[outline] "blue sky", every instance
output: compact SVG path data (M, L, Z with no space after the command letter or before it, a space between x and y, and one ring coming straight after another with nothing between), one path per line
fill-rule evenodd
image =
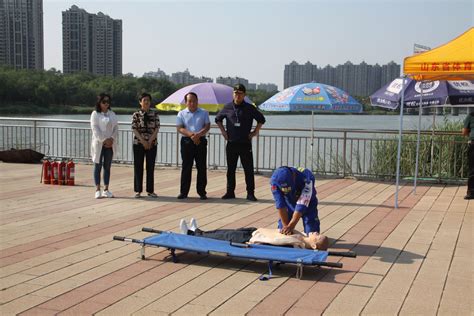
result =
M240 76L256 83L273 82L283 88L283 66L294 60L300 63L311 62L320 66L341 64L347 61L385 64L392 60L400 64L404 57L412 54L414 43L435 47L447 42L474 25L474 0L446 0L442 1L400 0L396 1L376 0L359 1L277 0L202 1L164 0L151 1L111 0L44 0L45 68L62 69L62 21L61 12L70 8L74 4L91 13L102 12L115 19L123 19L123 72L141 76L145 72L160 68L169 74L187 69L194 75L211 77L224 76Z

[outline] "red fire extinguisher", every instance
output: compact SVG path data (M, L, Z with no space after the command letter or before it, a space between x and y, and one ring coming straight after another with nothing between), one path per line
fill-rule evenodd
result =
M59 185L65 185L66 183L65 177L66 175L66 164L65 160L61 160L63 161L59 162L58 171L58 181Z
M58 176L59 162L57 161L53 161L51 164L51 184L56 185L58 184Z
M71 185L72 187L75 183L75 165L72 159L66 164L66 185Z
M51 184L51 163L48 159L44 159L43 161L42 170L42 175L43 183L46 184Z

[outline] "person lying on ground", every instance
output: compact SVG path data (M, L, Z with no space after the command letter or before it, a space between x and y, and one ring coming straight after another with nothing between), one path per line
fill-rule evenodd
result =
M180 222L180 227L181 233L196 236L228 241L239 243L260 244L268 244L278 246L292 246L298 248L303 248L315 250L327 250L329 242L327 237L317 232L311 232L307 235L296 230L295 229L291 235L287 235L280 233L279 229L263 228L256 228L252 227L233 229L221 229L209 231L203 231L198 228L195 218L191 219L189 227L183 218Z

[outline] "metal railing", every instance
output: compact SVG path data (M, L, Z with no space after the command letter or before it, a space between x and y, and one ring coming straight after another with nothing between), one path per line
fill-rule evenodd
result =
M262 128L260 134L253 142L254 163L256 171L270 171L283 165L308 167L318 174L344 177L348 176L382 178L392 178L395 174L397 135L398 131L394 130L328 129L315 129L313 138L309 129ZM12 118L0 117L0 145L3 150L14 148L32 148L49 156L59 158L66 157L81 160L90 160L90 151L91 131L89 121L79 120L20 118ZM441 180L465 178L467 174L467 143L457 132L442 132L422 131L419 178L434 178ZM181 160L179 149L180 136L173 124L162 124L158 137L157 165L180 166ZM225 141L216 125L212 126L208 138L208 167L213 169L226 168ZM119 149L114 158L115 162L133 163L132 140L133 136L129 122L119 122ZM404 131L405 137L403 146L401 175L405 176L414 176L416 131Z

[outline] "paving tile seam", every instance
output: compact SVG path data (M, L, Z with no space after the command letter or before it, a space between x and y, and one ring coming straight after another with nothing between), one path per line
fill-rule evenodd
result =
M77 291L91 283L96 282L101 279L105 278L112 274L117 273L122 270L125 270L131 266L138 264L135 262L121 268L110 273L106 275L90 281L83 284L78 287L72 289L62 293L54 298L50 298L41 303L26 310L22 312L22 313L27 311L38 307L48 303L49 302L58 299L62 296L66 295L74 291ZM138 273L144 273L157 268L168 262L166 261L161 261L157 266L153 266L147 269ZM112 288L130 280L137 276L137 273L129 278L122 281L111 287ZM84 299L84 301L91 297L111 289L109 288L96 293L94 293L88 298ZM107 263L114 261L118 259L123 258L131 254L127 254L109 261ZM167 250L162 249L164 250L157 252L154 256L158 255ZM82 272L74 275L69 278L71 278L75 276L84 273ZM36 295L33 293L42 290L38 289L30 294ZM81 301L71 307L81 303ZM103 266L99 265L93 268ZM62 281L54 282L56 283L61 282ZM50 285L46 286L47 287Z
M342 218L336 222L332 225L324 229L326 230L323 231L327 231L330 229L334 227L346 218L358 210L365 206L362 205L360 206L355 208L349 213L348 213ZM321 218L322 219L323 219L341 208L346 205L350 204L352 202L345 203L347 204L342 205L336 209L332 212ZM386 187L381 192L377 192L380 194L386 190L390 189L388 188L390 187ZM369 198L368 202L369 201L375 197L371 197L373 198ZM375 210L378 207L374 207ZM387 197L390 198L391 198L391 196Z
M321 269L322 273L314 280L314 284L305 291L308 292L316 286L318 286L318 282L328 275L334 269L330 268L328 269ZM301 298L297 298L282 314L286 314L289 312L297 305ZM373 210L356 223L351 226L352 228L348 229L345 234L340 237L342 237L346 234L350 232L350 230L356 225L361 222L371 214L378 209L374 208ZM383 218L379 220L377 224L373 226L372 229L368 230L367 232L359 241L361 240L371 232L374 227L376 227L378 223L380 223L384 218L390 214L388 210ZM402 190L401 189L403 201L409 197L409 192L403 193L406 189ZM393 195L390 195L385 201L381 203L381 206L385 205L388 201L392 199ZM342 258L336 260L337 263L342 260ZM334 300L337 295L342 289L342 287L333 299ZM330 304L328 304L323 311L327 309ZM356 247L357 245L353 246ZM349 282L350 280L346 281Z
M456 239L455 246L453 249L449 264L443 284L443 285L440 298L438 302L438 305L436 311L438 315L440 312L441 305L445 291L448 279L448 278L454 258L454 254L456 250L458 243L460 235L460 234L465 223L464 220L466 218L467 210L467 205L463 215L460 227L458 231ZM453 200L450 204L451 206L454 199L456 196L456 194L455 193Z
M435 239L438 232L443 223L445 218L448 213L447 209L446 211L443 212L444 214L438 225L435 233L434 233L429 246L427 250L426 249L426 254L422 261L411 282L408 288L409 289L407 293L405 295L402 302L399 306L397 313L401 313L408 297L409 297L410 293L415 282L419 274L419 273L422 269L425 262L427 256L431 248L433 240ZM437 196L436 200L434 202L430 208L427 213L430 213L430 211L433 207L434 204L435 206L436 201L441 195L442 191L447 187L445 185L443 188ZM452 199L453 201L455 196L454 195Z
M390 272L401 255L404 251L406 245L410 243L411 239L415 234L420 226L423 222L425 218L427 218L429 214L430 214L428 210L427 210L414 229L410 236L405 243L402 248L394 259L389 268L377 285L372 292L370 296L359 313L362 314L371 300L374 296L378 289ZM432 203L432 205L434 205L436 201L435 199ZM437 196L437 198L441 195L441 191ZM419 268L420 269L421 267L421 263ZM398 228L398 226L401 222L397 225ZM387 237L390 236L389 234Z
M11 274L12 275L25 271L32 269L32 268L37 267L56 260L59 259L59 258L56 258L49 261L41 264L37 266L29 267L24 270L16 272ZM85 250L92 249L96 247L97 246L92 246L89 248L87 248L64 256L60 258L64 258L69 256L73 254L79 253ZM216 212L209 214L205 217L204 218L208 217L212 217L213 215L217 214L221 211L216 207ZM176 220L172 219L171 219L167 221L161 224L161 225L165 225L171 223L172 223ZM114 248L114 250L117 250L129 246L125 244L125 245ZM105 245L107 243L115 243L113 242L115 241L111 240L101 245ZM142 233L140 229L139 231L135 232L137 233L135 234ZM92 257L82 260L85 261L91 259ZM134 233L133 233L129 235L133 238ZM104 254L99 254L96 256L100 256ZM64 268L64 267L61 268L57 270L60 270ZM49 273L54 272L53 270ZM5 275L2 279L6 277Z
M143 310L147 307L151 305L165 296L183 287L188 283L197 278L199 275L198 276L181 285L177 288L160 296L153 301L142 307L138 310L134 312L137 312ZM250 261L242 267L231 274L226 278L228 278L232 276L241 271L249 266L254 262ZM183 304L170 313L168 314L170 315L182 308L182 307L186 305L191 301L188 301ZM204 292L199 295L201 295L218 285L225 281L227 279L223 279L212 287ZM214 267L219 267L219 265L223 264L233 259L226 259L226 260L220 263L216 266ZM228 300L238 294L238 290L237 293L228 298ZM205 270L201 275L209 271L210 270ZM219 306L225 303L225 302L219 305ZM210 311L209 314L211 313Z
M322 314L323 314L342 290L352 279L356 275L357 271L355 271L350 279L346 283L342 283L343 285L336 294L333 298L330 303L323 307ZM365 238L378 224L382 222L384 218L390 215L390 212L397 209L393 208L391 210L387 211L383 218L382 218L362 237L360 239L357 243L352 249L358 246L358 242L359 242ZM307 291L311 291L322 279L330 273L334 269L324 269L326 270L315 282ZM404 194L403 193L409 186L405 186L401 188L402 196L404 195L403 199L400 201L399 205L402 206L403 202L410 198L410 193L409 191ZM297 299L284 313L288 313L298 302L301 298ZM352 226L353 228L357 224L361 222L373 212L377 210L376 208L368 214L362 219L357 223ZM393 194L385 200L387 201L381 204L384 205L393 198ZM369 258L368 256L359 268L358 272L362 266L366 263ZM341 258L336 261L339 262L344 258ZM405 214L403 218L400 219L400 221L407 215ZM346 233L346 234L350 232L351 228Z
M82 274L88 271L95 269L122 258L129 256L136 251L127 253L117 257L111 259L93 267L87 270L82 271L72 275L68 276L67 279L73 278L78 275ZM6 304L14 301L20 298L28 295L33 294L55 284L59 283L64 281L64 279L57 281L30 292L3 303ZM57 270L52 271L40 276L36 276L32 279L26 280L18 284L29 282L36 279L57 271L58 271L63 269L67 267L63 267ZM114 272L122 270L134 264L130 264L126 266L115 271ZM161 253L165 251L165 248L155 254L156 255ZM79 262L87 261L93 258L87 258ZM115 249L115 250L126 247L126 246L121 246ZM73 289L68 291L61 294L62 295L69 292L75 290ZM88 283L96 281L97 280L92 280ZM72 266L78 263L76 263L69 265ZM97 255L101 256L102 254Z
M65 233L44 238L43 240L63 235L72 235L71 237L66 236L62 239L58 240L42 245L42 247L46 247L50 245L53 245L58 242L76 238L82 234L77 235L80 230L87 229L92 231L88 233L99 232L102 230L107 228L111 228L117 225L117 223L109 223L109 225L104 227L100 227L99 229L93 230L93 226L87 227L80 228L67 233ZM6 258L30 251L35 250L39 247L32 244L32 249L30 249L16 253L6 256L0 257L0 259ZM151 212L156 210L156 208L143 211L141 217L135 217L135 220L142 218L145 218L154 214L148 214ZM170 211L170 209L159 210L159 212L165 213ZM172 204L168 204L163 207L172 206ZM4 252L12 248L8 248L3 250ZM129 215L125 215L124 218L129 217ZM121 217L120 217L115 220L119 221ZM103 224L98 224L94 226L99 226ZM41 242L41 240L37 240L39 241L34 242ZM166 215L164 214L160 213L161 215ZM126 222L124 219L122 222ZM166 214L167 216L171 214ZM17 247L12 247L13 249ZM20 262L25 260L21 260Z
M117 247L116 249L113 250L118 250L120 248L127 247L127 245L125 245L121 247ZM123 257L131 254L136 251L132 251L134 252L131 252L122 256ZM105 264L114 260L116 260L120 258L120 257L104 263L102 264ZM83 260L84 261L86 261L92 258L88 258ZM80 274L85 272L87 271L83 271L78 274ZM60 270L65 268L66 267L62 267L62 268L58 270ZM217 213L220 211L218 210L215 212ZM40 276L35 277L38 278L42 276ZM104 254L99 254L99 256L102 255ZM50 272L46 274L53 273L51 272ZM42 289L38 289L38 291L40 290ZM172 220L168 221L171 222ZM208 215L211 216L213 215ZM94 267L95 268L98 266ZM62 281L57 281L60 282ZM113 242L112 240L111 242ZM55 283L57 283L56 281ZM216 208L217 210L217 207Z
M103 291L98 293L94 293L94 295L81 301L74 305L73 305L66 309L60 312L64 312L70 309L91 299L96 295L103 293L121 285L122 284L136 277L136 274L128 279L109 288ZM198 258L194 260L191 260L191 262L184 265L178 269L163 277L163 279L170 276L191 265L204 260L209 257L206 254L204 257ZM153 267L146 271L139 272L144 273L157 268L163 264L171 262L167 261L164 261L157 266L158 267ZM144 287L133 292L127 295L132 295L140 291L149 286L153 285L156 281ZM208 269L202 272L193 278L192 280L197 278L211 269L215 267L214 265ZM99 312L107 308L108 306L104 308L96 311L95 310L94 314ZM160 297L160 298L166 296L169 293L166 293ZM138 264L136 263L132 263L130 266ZM123 298L114 303L114 304L118 302L123 299ZM180 286L180 287L184 286L186 283ZM150 302L149 306L151 304L154 302ZM167 250L162 250L165 251ZM186 253L181 253L184 254Z

